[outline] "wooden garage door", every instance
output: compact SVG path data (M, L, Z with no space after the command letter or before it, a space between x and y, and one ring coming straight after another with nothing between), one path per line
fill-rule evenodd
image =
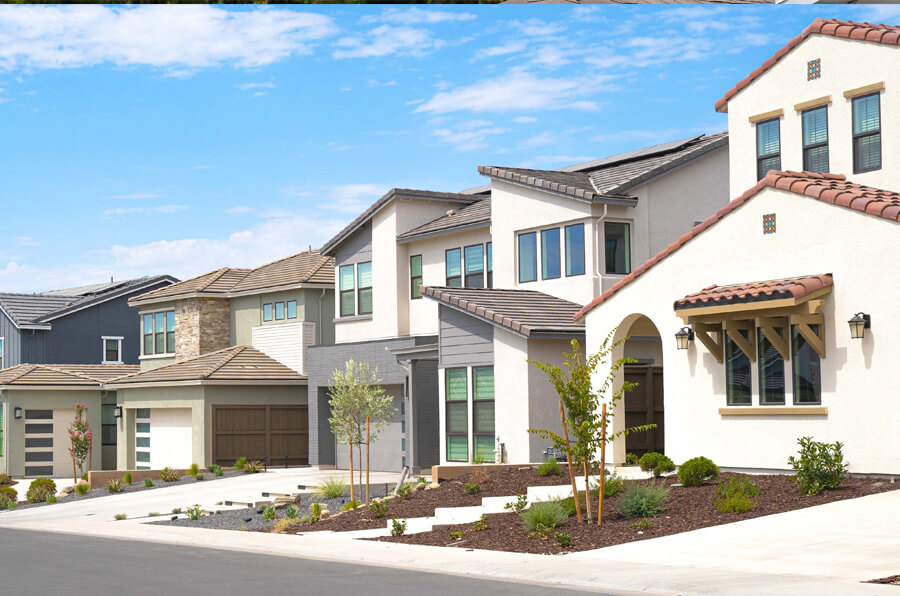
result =
M229 405L213 405L212 410L212 459L218 465L229 466L238 458L245 457L249 460L268 458L269 466L295 466L308 464L308 406L254 405L239 406Z
M625 393L625 423L628 428L649 424L656 424L657 428L646 432L630 433L626 438L626 451L640 455L649 451L664 453L664 430L663 367L630 365L625 367L625 381L639 383L635 390Z

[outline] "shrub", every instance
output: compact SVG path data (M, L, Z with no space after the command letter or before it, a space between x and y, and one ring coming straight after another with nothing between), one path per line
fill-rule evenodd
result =
M243 470L244 465L248 462L246 457L240 457L234 462L233 467L234 469L239 470Z
M18 494L16 490L9 486L2 486L0 489L0 509L12 509L17 505L18 499Z
M473 495L481 491L481 486L478 484L473 482L465 485L463 490L468 494Z
M180 478L180 474L175 470L168 467L164 467L160 472L159 477L160 480L167 483L172 482L177 482Z
M397 519L394 519L390 521L392 525L391 530L391 536L398 537L404 535L407 527L407 522L405 519L401 520Z
M562 503L558 500L553 500L536 503L519 514L526 529L530 532L548 532L561 525L568 519L569 515Z
M626 466L630 466L639 465L639 457L633 453L629 452L626 453L625 464Z
M410 483L404 483L402 486L398 487L396 493L399 498L403 499L407 499L411 498L412 494L412 490L414 485Z
M46 502L47 498L52 495L55 496L56 492L56 484L52 479L46 478L38 478L33 480L26 494L26 499L28 503L35 503Z
M151 487L153 486L153 482L152 479L148 478L146 478L143 483L144 487Z
M419 476L416 481L417 484L427 484L428 482L426 478L422 476Z
M199 505L197 503L192 507L188 507L184 508L184 512L188 519L192 521L198 521L202 516L202 511Z
M517 513L520 513L527 508L528 503L528 499L526 494L519 494L517 497L515 502L507 503L504 507L505 510L510 511Z
M346 503L341 507L341 511L343 512L358 509L361 503L357 500L351 500Z
M318 522L321 518L322 513L325 509L323 505L319 502L315 502L310 505L309 512L309 517L312 523Z
M555 533L555 537L558 543L561 548L565 548L571 545L572 541L572 538L570 534L566 532L559 532Z
M207 466L207 472L212 473L214 473L216 468L219 467L215 464L211 464Z
M11 479L9 475L0 473L0 486L9 486L11 483Z
M80 496L84 496L90 491L91 487L89 484L84 483L80 483L75 485L75 492Z
M487 520L486 515L482 515L477 521L473 522L472 527L472 531L482 531L488 529Z
M128 518L126 513L119 513L114 515L114 519L118 521L124 520Z
M46 502L52 504L57 502L57 498L55 495L51 495L47 497Z
M688 460L684 462L678 467L677 476L680 483L685 486L693 487L700 486L704 481L716 479L719 475L719 467L707 458L700 456Z
M322 499L332 499L341 497L348 488L348 484L341 476L331 476L324 479L320 485L313 494L316 497Z
M283 533L289 528L303 521L298 519L292 518L282 518L275 524L274 531L277 533Z
M746 477L731 477L727 482L717 485L716 488L717 499L715 501L716 506L720 513L740 513L752 510L755 505L755 499L759 492L759 487L754 484Z
M253 460L248 462L243 465L242 470L245 474L253 474L258 473L262 471L264 466L263 462L257 460Z
M539 465L537 469L537 474L542 477L554 475L558 476L563 474L562 469L555 457L550 457L547 461Z
M112 479L107 483L106 487L109 493L113 494L122 492L123 488L122 489L122 484L120 479Z
M131 473L127 473L122 477L122 482L127 485L132 485L133 483L133 477Z
M796 472L795 480L800 486L802 492L812 495L817 494L826 489L835 489L845 480L847 472L847 466L843 461L842 442L828 443L813 441L812 437L800 437L797 442L800 446L799 457L790 456L788 462Z
M368 508L369 510L375 518L382 518L386 516L388 512L389 506L388 502L384 500L380 499L375 499L369 504Z
M194 463L192 463L189 468L189 471L190 475L195 476L199 473L200 469L198 464Z
M618 504L618 511L627 518L653 517L662 511L670 491L668 487L655 483L643 484L633 483L624 490Z
M208 470L209 472L214 474L214 476L219 477L223 476L224 471L222 467L218 465L211 465Z
M291 519L296 519L299 515L299 509L296 505L292 504L285 507L285 517Z
M178 507L174 508L173 508L171 512L173 514L178 514L182 513L182 508Z
M632 523L632 527L633 527L639 530L648 530L653 527L653 523L651 519L645 517L637 521Z
M202 473L198 472L194 477L196 481L202 481L205 479L205 475Z
M263 514L264 519L271 521L275 519L277 515L276 509L272 506L267 506L264 511Z
M674 471L676 467L673 461L668 457L657 452L647 452L640 459L640 468L644 471L652 472L654 477L659 477L666 473Z
M461 540L463 537L463 531L461 530L457 530L455 531L451 531L449 535L450 538L455 541Z
M614 473L605 478L604 485L604 498L609 498L619 493L625 487L625 479ZM599 481L594 481L592 484L592 494L599 497Z

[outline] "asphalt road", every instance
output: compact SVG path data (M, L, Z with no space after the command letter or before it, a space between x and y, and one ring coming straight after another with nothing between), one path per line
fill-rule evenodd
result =
M161 596L216 595L264 596L286 594L359 595L450 594L470 596L491 595L533 596L548 594L584 594L578 591L560 590L540 586L364 566L209 549L51 533L0 529L0 594L17 596L77 593L99 596L144 595Z

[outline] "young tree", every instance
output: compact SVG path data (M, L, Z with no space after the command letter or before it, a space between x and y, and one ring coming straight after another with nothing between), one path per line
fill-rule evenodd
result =
M638 384L625 381L619 390L611 391L617 371L627 363L636 361L629 358L620 358L611 363L609 374L596 390L592 383L592 376L599 366L610 361L614 349L628 338L610 344L614 329L604 340L597 353L585 358L577 340L571 341L572 353L563 353L565 360L562 367L554 364L529 361L545 373L557 392L564 411L562 415L562 434L548 429L529 429L529 431L551 441L555 447L569 454L569 467L576 509L580 509L578 492L575 486L574 471L576 465L582 469L585 477L585 501L588 523L592 520L591 512L589 478L594 462L594 455L599 451L605 452L605 444L618 437L623 437L632 432L644 432L656 427L652 424L628 428L613 434L606 433L615 409L613 405ZM602 512L602 491L599 497ZM609 411L602 406L609 403Z
M352 467L353 444L357 445L359 461L359 484L362 485L362 450L360 446L363 442L366 430L366 417L370 418L370 430L369 441L373 442L393 417L393 397L385 394L376 370L371 370L368 364L348 360L344 370L334 370L329 388L331 416L328 421L332 431L340 443L347 441L350 447L351 471Z
M71 445L69 451L73 461L73 472L75 484L79 478L83 476L84 472L84 463L92 453L93 441L93 433L85 416L86 412L86 403L77 403L75 406L75 416L73 421L68 428L69 437Z

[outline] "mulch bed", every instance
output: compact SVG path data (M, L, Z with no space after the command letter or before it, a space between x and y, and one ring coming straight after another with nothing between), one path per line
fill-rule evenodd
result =
M588 550L688 531L892 490L899 487L888 482L871 479L848 478L839 489L826 491L814 496L802 494L790 475L755 475L750 478L760 489L754 510L745 513L721 514L715 506L715 485L709 484L698 487L672 487L665 510L652 520L652 527L640 531L632 525L637 520L627 519L617 511L618 495L604 500L603 525L578 524L574 517L553 532L565 532L571 535L572 544L563 550L552 536L548 539L529 537L517 513L487 515L487 530L476 531L468 524L435 527L433 531L397 537L385 537L378 540L411 544L494 550L541 554L553 554ZM444 506L444 494L455 494L452 486L446 491L442 488L426 492L423 496ZM463 539L455 541L450 538L450 531L463 531ZM399 508L395 513L397 517L414 517ZM661 481L670 486L677 483L677 479L670 477ZM725 481L736 474L723 473L719 481ZM415 496L410 502L410 510L420 496ZM563 484L557 476L554 483ZM521 490L506 493L525 492Z

